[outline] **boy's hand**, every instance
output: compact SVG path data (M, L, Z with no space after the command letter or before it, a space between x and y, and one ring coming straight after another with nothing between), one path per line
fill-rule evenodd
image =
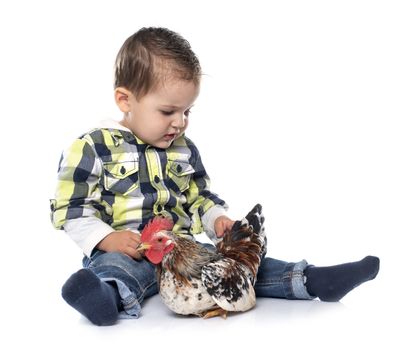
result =
M98 243L97 248L104 251L109 252L120 252L125 254L134 259L140 260L143 256L144 252L140 252L136 249L140 243L140 234L138 234L128 230L124 230L122 231L115 231L111 233Z
M225 233L230 232L234 223L235 222L226 216L220 216L215 220L214 227L217 237L219 238L223 237Z

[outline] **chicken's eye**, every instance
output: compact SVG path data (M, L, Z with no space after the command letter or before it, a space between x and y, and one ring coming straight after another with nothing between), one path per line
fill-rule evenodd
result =
M162 242L162 238L158 238L157 240L158 242Z

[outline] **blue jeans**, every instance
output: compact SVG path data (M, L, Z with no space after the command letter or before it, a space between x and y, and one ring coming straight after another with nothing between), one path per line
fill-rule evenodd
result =
M135 318L139 316L141 309L141 304L144 299L153 296L158 292L158 288L155 270L155 266L145 259L138 261L131 258L121 253L107 253L96 249L92 254L91 258L84 257L83 262L83 266L90 269L103 281L110 281L116 284L120 295L124 311L121 312L120 317L125 318ZM265 297L295 299L314 299L308 293L304 284L304 277L303 272L307 265L307 261L303 260L297 263L289 263L271 258L263 258L258 272L257 281L255 285L256 297ZM213 245L207 244L203 244L209 249L214 249Z

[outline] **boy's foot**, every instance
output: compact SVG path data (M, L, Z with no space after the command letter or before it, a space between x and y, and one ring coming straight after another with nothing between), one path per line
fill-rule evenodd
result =
M91 321L93 324L101 326L113 325L116 321L118 317L118 308L119 298L118 291L111 285L100 280L95 273L88 269L81 269L70 277L62 287L62 296L65 301Z
M326 267L322 267L310 266L305 269L304 273L307 279L305 284L308 292L310 295L318 297L321 301L338 301L354 288L365 282L375 278L379 270L379 266L380 262L379 258L372 256L368 256L361 260L361 261Z

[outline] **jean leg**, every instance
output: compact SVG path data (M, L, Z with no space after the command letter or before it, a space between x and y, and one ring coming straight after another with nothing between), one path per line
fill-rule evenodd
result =
M304 276L303 272L307 265L307 261L303 260L297 263L290 263L270 258L264 258L259 268L255 287L256 297L263 297L282 298L291 299L313 299L312 295L309 295L304 284Z
M140 313L141 309L140 305L143 300L157 293L158 289L156 277L155 266L145 259L139 261L135 260L124 254L115 252L105 252L97 250L92 254L90 259L86 257L83 260L84 267L91 269L102 281L111 282L117 286L124 311L120 316L131 317L138 317Z

